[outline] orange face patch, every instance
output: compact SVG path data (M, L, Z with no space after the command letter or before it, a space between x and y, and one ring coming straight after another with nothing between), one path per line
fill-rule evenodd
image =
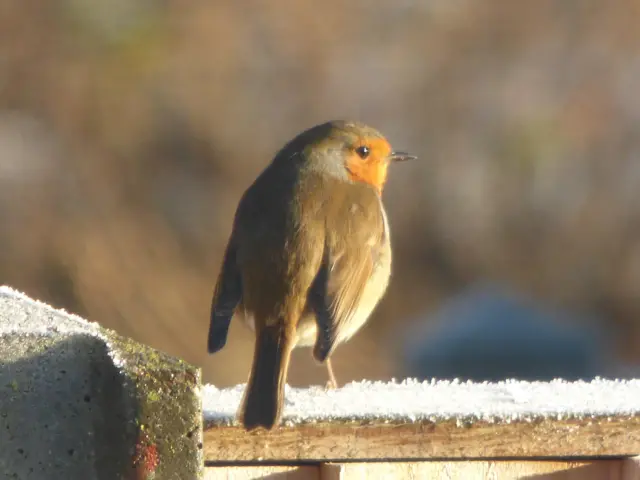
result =
M354 145L351 153L347 158L346 166L351 180L364 182L371 185L381 192L387 177L388 162L388 157L391 152L391 147L385 139L379 138L364 138ZM362 146L369 148L369 153L364 159L355 151Z

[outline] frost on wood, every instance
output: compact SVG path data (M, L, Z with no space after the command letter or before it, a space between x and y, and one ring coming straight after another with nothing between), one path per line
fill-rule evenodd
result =
M495 423L507 423L515 421L531 421L542 418L559 420L575 418L636 416L640 414L640 380L613 380L595 379L590 382L568 382L557 380L550 382L528 382L511 380L497 383L479 383L448 381L419 382L414 380L406 380L400 383L366 382L350 383L339 389L327 390L322 387L299 389L287 387L283 421L288 424L335 422L374 422L403 423L421 421L436 422L454 420L463 425L469 422L480 421ZM203 387L203 408L205 422L209 424L231 424L244 390L244 384L228 389L218 389L210 384Z

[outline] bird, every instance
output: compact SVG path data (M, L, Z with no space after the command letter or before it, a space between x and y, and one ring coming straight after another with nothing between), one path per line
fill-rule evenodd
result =
M337 384L330 358L337 345L349 339L363 326L386 291L391 273L391 249L389 225L381 197L390 164L418 158L405 152L394 151L386 138L376 129L357 121L333 120L308 128L286 143L243 194L236 210L230 235L213 292L207 349L210 354L217 352L226 344L231 319L239 310L247 325L256 332L252 366L237 415L238 420L247 432L259 428L270 430L281 422L285 385L292 350L297 347L313 347L312 353L317 362L326 364L329 378L328 387L336 388Z

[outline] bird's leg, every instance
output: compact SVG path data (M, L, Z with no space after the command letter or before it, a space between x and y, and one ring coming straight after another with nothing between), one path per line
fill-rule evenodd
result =
M326 358L326 365L329 379L326 385L327 389L334 389L338 388L338 384L335 376L333 370L330 358Z

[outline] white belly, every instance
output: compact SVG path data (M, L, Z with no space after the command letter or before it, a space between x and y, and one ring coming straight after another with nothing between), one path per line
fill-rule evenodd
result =
M381 254L365 287L359 304L355 312L346 325L341 330L338 339L339 343L347 340L357 332L366 322L384 294L388 285L391 272L391 252L389 230L386 213L381 204L381 210L383 215L385 231L385 242Z
M390 279L392 258L390 240L389 228L386 213L381 203L381 209L383 217L385 230L385 242L377 262L362 294L358 307L347 323L342 326L337 339L337 344L346 341L356 333L366 322L386 291ZM317 327L314 315L310 314L302 318L298 325L297 336L297 346L306 347L315 345L317 333Z
M390 279L392 258L390 240L390 232L386 213L381 201L380 205L384 221L385 235L385 242L377 262L362 294L358 307L347 323L341 328L337 340L337 344L346 341L356 333L366 322L384 294L387 288ZM296 334L297 338L296 347L309 347L315 345L317 334L316 316L310 313L303 316L299 321ZM250 312L245 311L244 320L248 327L255 331L254 319Z

